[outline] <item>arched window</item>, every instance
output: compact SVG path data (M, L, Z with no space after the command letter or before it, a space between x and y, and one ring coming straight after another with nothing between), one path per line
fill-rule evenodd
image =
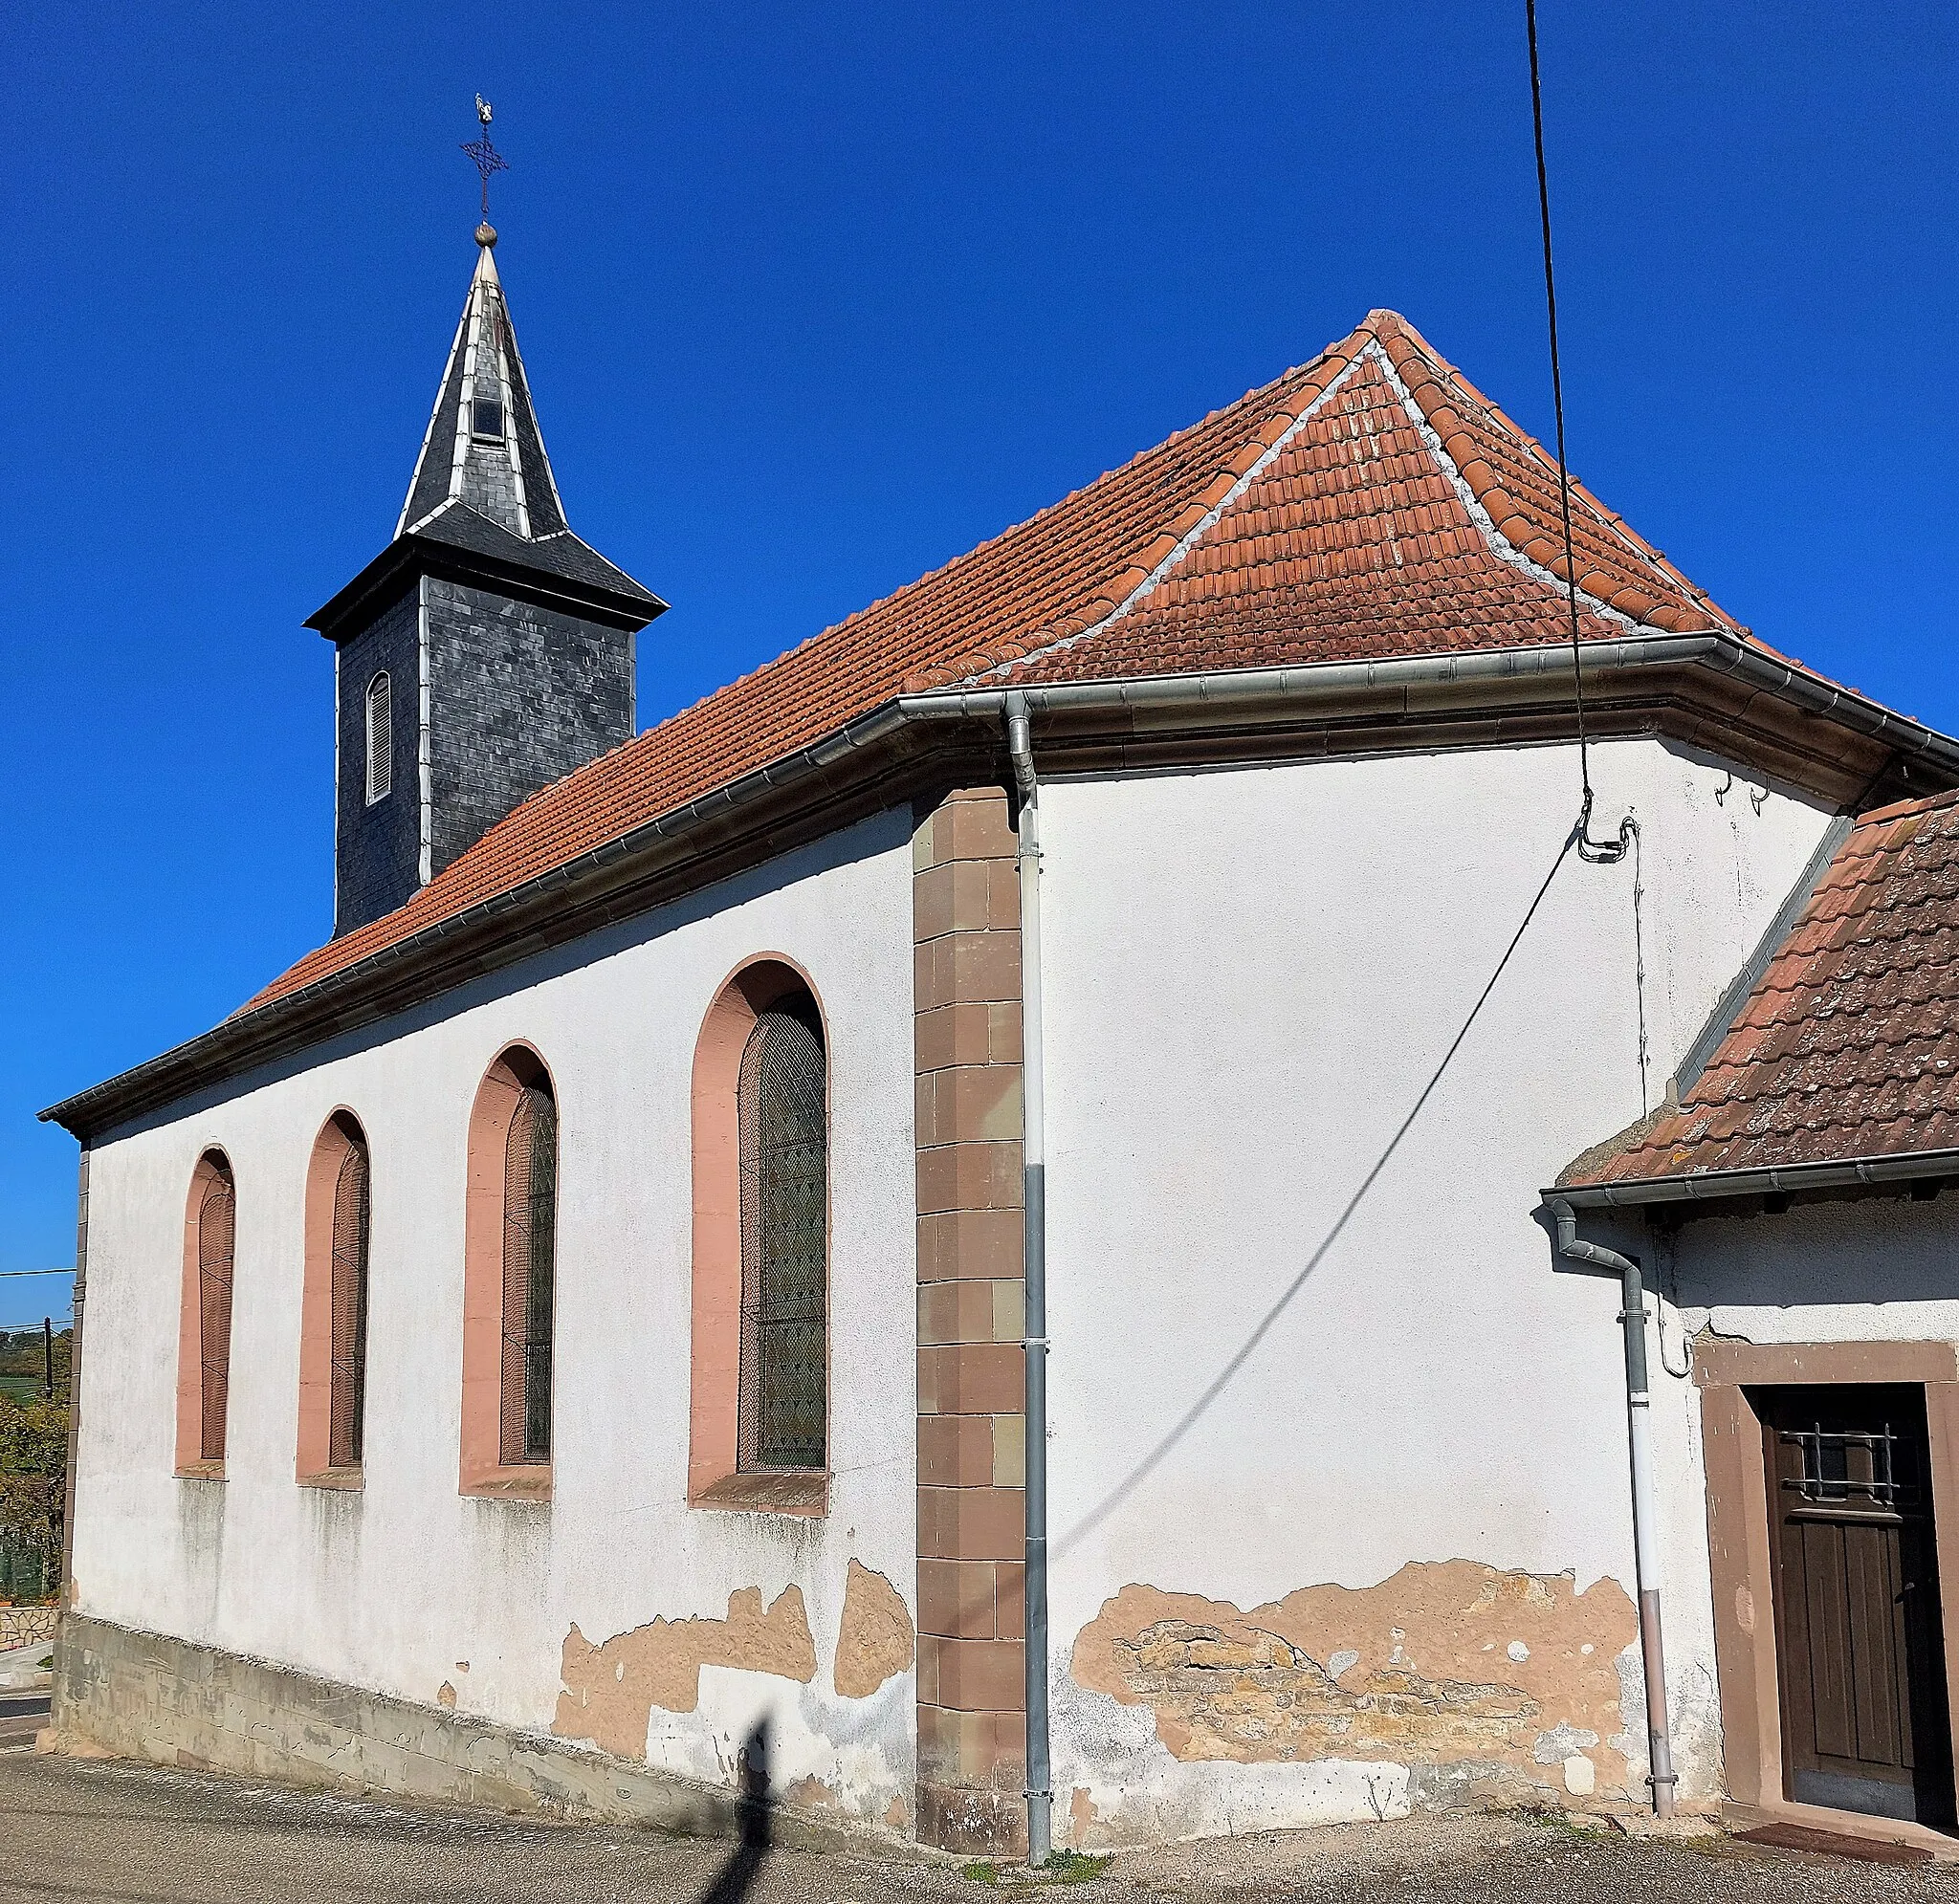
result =
M344 1109L328 1120L315 1145L305 1191L305 1258L301 1315L298 1479L333 1485L357 1485L363 1459L366 1349L371 1215L369 1149L361 1125Z
M194 1171L187 1214L184 1283L179 1349L177 1470L190 1475L221 1473L226 1449L236 1220L235 1188L231 1165L221 1150L206 1151Z
M547 1090L538 1083L521 1089L506 1135L504 1170L499 1455L503 1466L547 1462L551 1455L553 1316L557 1157L555 1106Z
M827 1084L825 1019L808 980L786 960L768 956L743 966L725 983L706 1016L695 1050L693 1080L693 1272L689 1499L697 1505L820 1515L827 1508Z
M368 1152L364 1141L357 1136L347 1147L337 1173L333 1220L331 1293L332 1315L329 1441L331 1465L339 1469L360 1466L363 1456L370 1207Z
M737 1121L741 1199L742 1325L740 1359L741 1435L739 1465L744 1470L823 1469L825 1463L826 1369L826 1132L825 1052L813 1000L805 993L760 1011L744 1045L738 1080Z
M366 777L366 800L370 805L388 796L391 790L392 752L391 724L391 684L389 674L385 670L376 674L368 684L365 697Z
M558 1107L549 1075L535 1051L514 1045L500 1055L483 1079L471 1118L465 1266L461 1485L464 1492L548 1499L553 1440L555 1272L558 1168Z

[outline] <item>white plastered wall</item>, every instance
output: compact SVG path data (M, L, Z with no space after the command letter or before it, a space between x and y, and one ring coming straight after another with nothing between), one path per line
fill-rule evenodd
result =
M99 1143L91 1159L90 1298L74 1563L78 1610L432 1705L450 1685L459 1710L537 1733L551 1728L569 1626L595 1643L659 1618L725 1618L731 1591L801 1587L819 1662L811 1683L709 1665L693 1714L650 1714L652 1762L723 1782L754 1719L767 1713L777 1783L821 1779L848 1812L878 1821L913 1788L913 1674L900 1673L866 1700L836 1696L832 1670L848 1560L886 1575L914 1612L914 1306L911 821L893 812L699 896L540 958L187 1110ZM687 1506L692 1200L690 1086L696 1037L710 1002L734 966L773 951L809 973L827 1017L831 1104L831 1499L826 1519L699 1511ZM458 1496L465 1129L482 1073L511 1040L532 1043L551 1067L561 1119L553 1500L545 1507ZM303 1188L311 1147L325 1118L342 1105L363 1120L373 1163L364 1490L334 1494L295 1484ZM238 1217L227 1476L222 1484L172 1478L176 1354L186 1195L196 1158L216 1144L233 1163Z
M1806 864L1828 821L1821 811L1650 739L1593 748L1598 834L1630 810L1641 826L1639 861L1591 866L1570 856L1454 1061L1340 1235L1207 1407L1157 1452L1305 1269L1420 1096L1525 916L1577 811L1578 765L1568 746L1050 784L1044 792L1054 1775L1058 1817L1079 1789L1115 1837L1274 1827L1406 1806L1411 1781L1393 1765L1186 1763L1160 1743L1150 1708L1083 1689L1068 1671L1075 1636L1131 1582L1251 1608L1314 1584L1373 1587L1411 1562L1452 1560L1634 1587L1618 1284L1559 1272L1534 1213L1540 1192L1575 1154L1658 1105L1668 1076ZM1687 1795L1706 1794L1719 1774L1704 1545L1681 1516L1669 1648ZM1698 1507L1701 1496L1684 1405L1659 1423L1662 1487ZM1629 1754L1643 1762L1636 1652L1623 1664Z

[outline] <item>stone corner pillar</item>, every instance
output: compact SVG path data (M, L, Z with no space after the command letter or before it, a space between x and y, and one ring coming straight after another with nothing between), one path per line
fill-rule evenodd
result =
M940 1849L999 1858L1024 1856L1026 1843L1024 1583L1024 1537L1022 1042L1019 899L1009 802L1000 787L957 791L918 812L913 855L917 1259L917 1837Z

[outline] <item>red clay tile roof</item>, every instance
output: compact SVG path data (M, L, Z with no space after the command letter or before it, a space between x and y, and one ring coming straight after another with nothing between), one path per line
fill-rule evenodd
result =
M1636 1182L1726 1171L1857 1161L1959 1147L1959 791L1876 810L1856 823L1700 1079L1679 1108L1655 1122L1611 1162L1574 1171L1585 1185Z
M973 679L1109 678L1563 641L1556 469L1548 453L1470 386L1396 314L1376 311L1348 339L1001 536L823 633L528 799L399 909L310 953L247 1004L247 1011L321 978L791 754L899 694ZM1636 624L1667 631L1739 626L1578 485L1574 487L1574 538L1587 603L1580 633L1593 640Z

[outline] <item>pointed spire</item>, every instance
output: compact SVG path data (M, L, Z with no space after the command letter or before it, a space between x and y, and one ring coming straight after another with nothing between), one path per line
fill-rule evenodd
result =
M565 532L567 523L539 427L494 256L496 232L486 223L477 230L478 261L428 430L396 529L398 536L451 505L460 504L527 542Z
M494 255L498 234L489 222L488 180L506 165L489 140L491 108L477 96L480 140L462 148L482 174L481 221L476 230L477 263L415 468L391 543L307 622L336 644L359 638L383 604L398 598L406 578L435 576L523 599L612 627L639 630L667 605L570 531L538 423Z

